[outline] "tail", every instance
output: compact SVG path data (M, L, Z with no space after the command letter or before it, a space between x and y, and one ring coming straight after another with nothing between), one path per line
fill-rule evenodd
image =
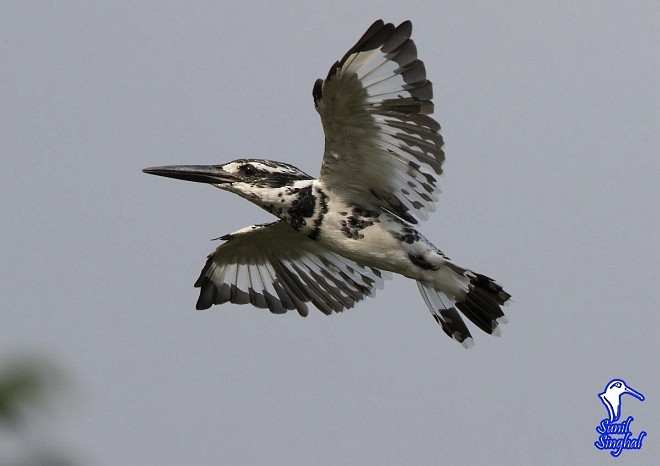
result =
M499 336L501 332L500 325L505 324L507 320L500 306L504 304L510 299L511 295L504 291L502 287L491 278L465 269L463 275L468 281L467 288L462 296L452 299L444 292L436 288L432 282L416 281L423 298L436 321L440 324L444 332L450 337L461 343L466 349L474 345L473 339L459 312L460 312L479 328L487 333Z

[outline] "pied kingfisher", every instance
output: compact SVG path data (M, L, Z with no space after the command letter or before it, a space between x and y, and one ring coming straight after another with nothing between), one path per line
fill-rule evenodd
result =
M279 314L294 309L302 316L308 315L308 301L326 314L343 311L381 287L388 270L416 280L424 301L446 334L469 348L474 341L458 310L484 332L499 335L499 325L506 321L500 306L511 298L493 279L455 264L413 227L420 220L425 220L437 201L436 176L441 174L444 157L439 124L429 116L433 110L431 82L427 80L424 64L418 58L410 20L396 26L377 20L345 55L331 67L326 79L314 82L313 99L325 132L325 150L319 178L315 179L292 165L268 160L240 159L221 165L183 165L146 168L145 173L210 184L245 198L280 218L273 223L250 226L219 238L225 241L209 257L195 286L201 289L196 309L205 309L221 303L250 304Z

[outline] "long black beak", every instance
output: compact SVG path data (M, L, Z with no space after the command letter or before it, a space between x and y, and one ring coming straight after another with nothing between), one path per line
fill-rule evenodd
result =
M171 166L151 167L143 169L143 173L196 182L215 184L223 184L238 181L238 178L223 170L221 166L205 165L175 165Z

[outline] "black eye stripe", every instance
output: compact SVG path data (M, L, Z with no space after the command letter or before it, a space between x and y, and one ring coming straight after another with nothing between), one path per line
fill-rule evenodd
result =
M232 162L237 167L232 169L236 175L243 179L243 181L257 187L266 187L277 188L291 184L299 180L310 180L314 178L293 166L286 164L263 160L240 159Z
M242 166L241 165L240 169L243 173L243 174L247 176L251 176L255 175L257 171L255 167L251 164L247 164Z

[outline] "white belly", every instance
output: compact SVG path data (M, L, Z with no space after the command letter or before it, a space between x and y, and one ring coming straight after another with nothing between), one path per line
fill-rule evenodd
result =
M401 245L400 241L396 240L388 230L388 223L378 222L360 229L352 229L357 237L347 235L346 226L341 223L346 222L347 217L334 213L328 213L325 217L321 235L318 239L336 252L361 264L401 273L400 268L410 262L407 253Z

